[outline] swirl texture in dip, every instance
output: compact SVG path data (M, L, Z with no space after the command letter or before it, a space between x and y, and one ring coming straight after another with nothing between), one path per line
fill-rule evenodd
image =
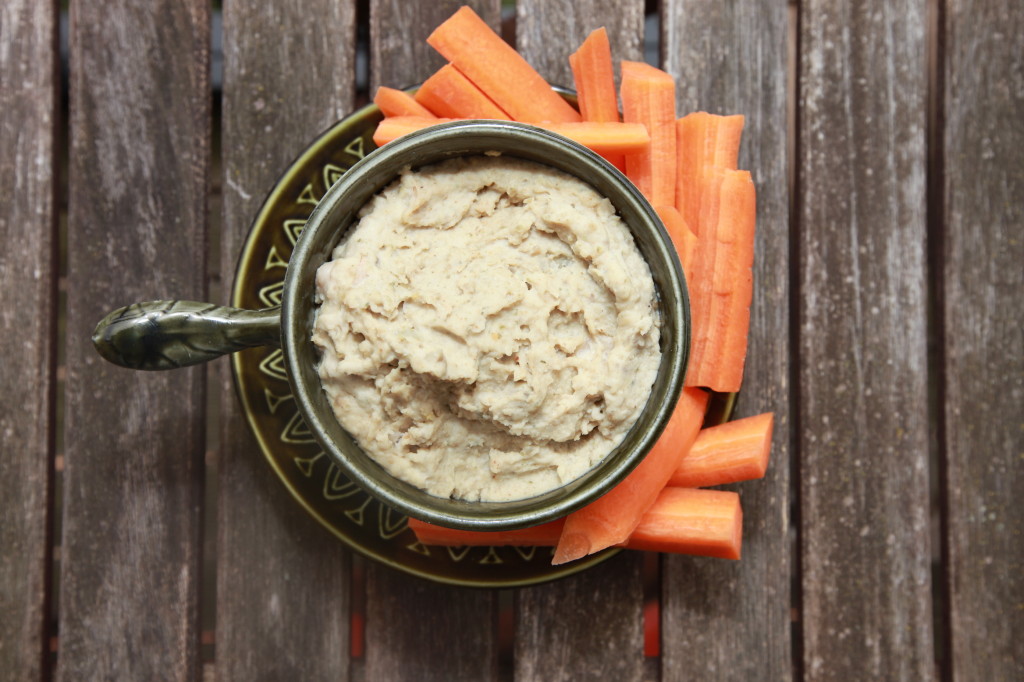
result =
M356 225L316 274L318 309L312 340L322 350L318 371L337 418L363 449L390 473L434 495L468 500L503 501L532 497L574 480L605 458L626 435L646 404L660 361L658 314L651 272L611 204L586 183L544 165L491 155L455 159L403 174L363 208Z

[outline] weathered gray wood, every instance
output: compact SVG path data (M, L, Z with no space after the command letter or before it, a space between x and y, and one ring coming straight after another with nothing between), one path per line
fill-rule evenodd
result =
M640 680L644 671L642 617L641 554L625 553L610 562L553 583L524 589L517 594L516 637L514 661L516 680ZM550 83L574 86L567 58L592 30L603 25L608 29L614 63L624 59L640 59L643 33L643 2L576 1L560 0L556 2L517 2L516 48Z
M948 554L947 572L953 680L1024 680L1024 651L1019 640L1024 627L1024 476L1021 455L1024 451L1024 334L1024 239L1020 238L1024 220L1024 81L1021 70L1024 63L1024 7L1019 3L948 2L943 30L944 99L942 217L945 230L938 286L943 295L944 449L947 464Z
M493 28L500 33L501 23L501 0L434 0L430 2L409 2L405 0L370 0L370 97L380 85L404 89L422 82L445 63L444 58L426 43L426 38L435 27L464 5L469 5Z
M246 424L237 401L227 362L220 360L221 443L218 461L219 503L216 647L217 680L347 679L349 662L349 555L339 541L306 514L269 467ZM355 4L321 0L299 3L270 3L253 0L225 3L224 25L223 160L223 232L221 242L221 266L226 301L240 250L254 216L279 175L315 136L352 109L354 89Z
M642 553L626 551L583 572L554 582L521 589L516 596L516 636L514 652L515 679L524 681L567 682L594 680L638 681L644 679Z
M608 32L617 84L619 73L619 61L624 60L643 61L644 4L643 0L520 0L516 5L516 46L520 52L551 84L575 88L568 57L594 29L604 26Z
M934 673L929 536L927 334L925 251L925 138L927 94L926 3L897 0L869 3L801 2L798 177L799 263L798 305L799 425L803 664L808 679L930 679Z
M55 4L26 0L13 0L0 7L0 166L0 178L5 178L4 200L0 204L0 279L5 293L0 304L0 439L3 445L0 454L0 670L12 679L42 679L48 642L46 626L50 560L49 535L53 461L56 269L55 264L56 200L57 56Z
M454 588L403 575L374 562L368 562L366 570L367 591L365 675L367 680L493 680L497 676L496 596L492 591ZM426 38L435 27L454 12L464 2L410 3L379 0L371 3L371 83L401 87L421 82L445 62L426 42ZM500 27L500 3L492 0L469 3L497 31ZM452 637L457 637L457 646L452 645Z
M483 589L451 587L423 580L377 565L370 565L367 572L367 590L365 679L415 682L484 681L497 679L497 621L495 617L496 591Z
M131 2L74 3L71 22L70 131L65 457L58 679L195 679L199 674L199 608L205 400L203 370L146 374L120 369L101 360L89 341L94 326L111 308L138 300L172 297L201 298L204 294L206 239L206 192L210 154L208 58L209 46L209 2L168 0L150 3L143 12Z
M786 175L786 79L787 9L785 3L716 2L707 0L676 0L662 4L662 40L663 68L676 77L678 115L700 110L723 114L741 113L746 117L739 167L751 170L757 187L758 222L749 344L743 386L734 414L738 417L772 411L776 419L769 474L764 480L728 486L740 494L744 513L743 559L738 563L667 555L662 562L662 680L715 680L788 679L791 675L790 616L789 465L792 424L790 416L790 237Z

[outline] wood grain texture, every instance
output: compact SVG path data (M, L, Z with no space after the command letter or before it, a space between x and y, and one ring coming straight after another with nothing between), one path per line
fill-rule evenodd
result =
M943 207L945 263L940 267L945 349L944 450L947 462L948 570L953 679L968 681L1024 679L1024 659L1019 637L1024 628L1024 454L1024 252L1021 228L1024 224L1024 51L1024 7L1020 3L947 2L943 35L944 54Z
M801 4L799 122L799 425L803 662L807 679L931 679L933 674L928 475L928 426L925 245L926 3L895 0L864 5L811 0Z
M219 468L216 674L217 680L347 680L349 664L349 556L342 544L296 503L264 458L240 412L227 361L218 361L222 416ZM320 0L301 3L267 3L257 0L225 3L224 31L223 152L223 232L221 242L221 272L228 291L233 280L235 266L250 225L269 190L289 164L323 129L350 112L354 100L355 4Z
M624 682L645 680L643 633L642 553L625 551L600 564L575 575L554 582L521 589L516 596L516 636L514 653L515 679L524 681L571 682L614 680Z
M677 78L677 113L703 110L724 114L740 113L746 117L739 166L751 170L757 189L757 230L748 357L735 416L774 412L775 424L769 472L765 480L727 486L740 494L744 515L743 559L738 563L667 555L662 562L662 680L716 680L787 679L791 677L789 496L792 423L790 416L790 237L786 172L786 64L787 16L785 3L720 2L708 0L676 0L662 3L662 67Z
M209 2L166 0L139 7L130 2L76 3L72 6L71 35L67 354L64 493L58 679L194 679L199 673L199 610L205 395L203 370L145 374L117 368L102 361L89 342L94 325L112 308L139 300L170 297L201 298L204 294L206 239L206 192L210 154L209 113Z
M493 680L498 673L496 596L492 591L463 589L425 582L420 579L400 574L375 562L367 562L367 615L365 674L367 680ZM415 3L375 0L371 4L371 84L403 87L421 82L445 62L425 41L434 28L461 6L462 2ZM488 0L469 3L495 30L500 30L500 2ZM458 646L452 646L453 638L457 638Z
M0 6L0 139L0 177L5 179L5 198L0 204L0 277L5 293L0 304L0 441L3 445L0 457L0 670L12 679L42 679L45 653L48 647L47 618L50 548L50 511L53 465L56 289L55 246L56 219L56 156L58 115L56 5L28 0L14 0Z
M574 89L574 82L568 58L594 29L604 26L608 33L617 85L619 81L619 64L622 60L643 61L644 2L639 0L520 0L516 4L516 47L531 65L552 84Z
M643 659L641 553L623 553L608 563L550 584L523 589L517 593L516 640L513 664L516 680L641 680L644 673ZM516 48L550 83L574 86L567 58L591 31L603 25L607 26L615 64L622 59L641 59L643 28L643 2L572 2L561 0L556 2L522 1L517 3Z
M410 87L421 82L445 64L445 59L426 43L426 38L435 28L463 5L471 6L496 32L501 30L501 0L433 0L429 2L409 2L405 0L370 0L370 97L380 85L398 88Z
M367 590L365 679L395 682L482 682L498 679L496 595L494 590L450 587L410 576L379 565L370 565L367 572Z

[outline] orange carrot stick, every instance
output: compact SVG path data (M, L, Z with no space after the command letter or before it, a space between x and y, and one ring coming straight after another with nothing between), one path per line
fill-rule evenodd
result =
M697 237L688 226L679 211L673 206L656 206L655 209L662 221L677 251L688 285L692 277L692 264L697 242Z
M739 560L741 556L742 534L742 511L738 494L730 491L667 487L662 490L652 508L644 514L641 523L630 537L626 546L633 549L714 557Z
M710 128L717 126L717 121L712 115L705 112L694 112L677 120L677 179L676 206L695 234L699 234L700 197L704 186L704 171L709 164L707 158L706 141L715 137Z
M554 123L547 122L536 125L569 138L599 153L610 153L641 150L649 144L650 138L645 128L640 124L579 122L573 123ZM381 146L404 135L430 126L455 120L450 118L393 117L385 119L379 123L373 137L375 144Z
M565 122L581 121L580 116L530 65L468 6L463 6L431 33L426 41L439 52L514 120L533 123L546 121Z
M634 153L641 152L651 144L651 138L646 128L640 124L622 123L585 122L567 123L546 122L536 125L569 138L589 148L599 154L607 156L617 153Z
M568 515L555 552L553 564L562 564L626 541L636 527L644 513L653 503L677 466L682 453L689 450L697 436L707 407L708 394L698 389L684 389L665 429L658 441L644 459L626 478L610 491L592 503Z
M755 191L749 172L713 169L709 173L701 208L702 230L699 234L693 265L697 291L691 298L692 344L686 386L701 386L724 392L738 391L742 380L749 326L749 308L752 296L752 273L756 216Z
M706 487L762 478L767 470L773 430L773 413L764 413L702 429L690 451L684 456L669 481L669 487Z
M723 201L728 202L728 212L723 212L718 232L719 242L725 244L722 255L724 275L715 281L716 307L726 302L729 309L715 316L728 331L714 354L713 362L720 368L717 384L723 392L738 391L741 385L746 358L753 287L752 269L755 249L756 191L750 173L746 171L729 171L723 182ZM728 296L727 302L722 300L723 293Z
M736 169L741 136L745 120L742 115L720 116L702 112L695 112L678 119L676 123L678 146L676 184L676 206L696 234L700 233L699 217L700 213L700 201L708 168Z
M434 117L433 113L419 103L410 95L402 90L381 86L377 91L374 97L374 102L386 117L397 116L419 116L429 118Z
M679 553L735 559L740 558L742 531L742 512L737 494L733 492L676 488L664 488L657 496L650 508L643 514L639 523L623 546L628 549ZM437 546L555 546L565 519L560 519L533 527L509 531L493 532L466 531L446 528L410 518L407 523L422 544Z
M738 168L738 157L745 120L743 115L719 116L718 127L713 147L714 153L711 159L711 163L716 166L734 170Z
M413 530L420 542L426 545L451 546L554 546L557 542L564 524L564 519L560 518L550 522L531 527L506 531L472 531L452 529L411 518L407 519L409 528Z
M605 28L601 27L592 32L569 58L576 88L579 108L584 121L599 122L620 122L620 117L614 80L614 71L609 41ZM605 157L621 171L625 172L625 160L623 154Z
M720 195L724 171L718 168L717 172L707 172L701 183L702 197L695 203L701 210L696 222L704 226L704 239L697 232L697 242L690 258L690 269L687 281L691 312L691 344L685 386L700 386L698 375L701 371L697 364L704 362L710 330L710 307L714 298L713 281L715 254L718 244L709 227L717 225L719 210L721 206Z
M415 96L417 102L439 117L510 120L509 116L468 79L451 64L446 64L421 85Z
M598 122L620 122L620 117L614 83L614 73L609 41L605 28L601 27L592 32L569 58L578 97L578 103L583 120Z
M626 155L626 174L653 205L675 205L677 156L674 79L667 73L641 62L623 61L621 65L622 75L621 92L624 121L642 123L647 127L651 137L651 145L645 152Z

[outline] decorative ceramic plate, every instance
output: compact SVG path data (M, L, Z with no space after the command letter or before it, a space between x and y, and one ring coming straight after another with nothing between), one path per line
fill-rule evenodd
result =
M612 556L618 550L608 550L567 565L551 566L552 548L522 547L429 547L422 545L408 528L405 516L381 504L348 479L320 448L305 425L291 396L281 349L257 348L234 354L232 364L236 385L247 420L271 466L295 498L309 513L354 550L394 568L439 582L480 587L513 587L544 582L584 570ZM287 263L303 226L324 193L356 162L375 148L371 135L382 117L377 106L370 105L341 121L317 138L290 166L269 195L252 226L241 255L234 284L232 306L257 310L280 305ZM711 424L726 420L732 408L732 396L715 396L707 419Z

